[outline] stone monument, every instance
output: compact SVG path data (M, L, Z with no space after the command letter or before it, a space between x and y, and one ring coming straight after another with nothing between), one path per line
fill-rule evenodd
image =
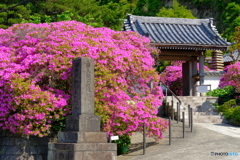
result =
M117 160L117 148L116 144L112 143L107 143L107 132L100 132L100 118L94 114L94 62L91 58L84 57L73 59L73 64L72 71L73 75L72 80L72 115L66 116L66 127L64 132L59 132L58 137L58 143L49 143L48 148L48 160Z

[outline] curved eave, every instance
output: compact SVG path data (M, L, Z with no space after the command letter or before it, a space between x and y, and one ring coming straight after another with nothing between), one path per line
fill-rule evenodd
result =
M226 46L227 45L214 45L198 44L179 44L173 43L175 44L158 43L151 43L150 42L151 46L161 49L169 49L186 50L220 50L224 51L229 49L227 48L231 46L230 45Z

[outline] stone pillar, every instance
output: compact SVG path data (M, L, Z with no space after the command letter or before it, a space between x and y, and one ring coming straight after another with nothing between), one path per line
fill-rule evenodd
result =
M222 53L220 50L214 50L216 51L212 51L212 62L210 62L211 69L214 70L218 71L222 71L224 67Z
M117 147L115 143L107 143L107 134L104 132L100 132L100 118L94 114L94 63L92 59L84 57L73 59L73 66L72 71L73 75L72 82L72 115L67 116L66 121L66 128L64 132L59 132L58 137L58 143L49 143L48 160L116 160L117 154Z

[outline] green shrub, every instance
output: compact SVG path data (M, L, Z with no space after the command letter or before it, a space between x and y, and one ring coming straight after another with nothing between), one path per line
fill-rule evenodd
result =
M238 122L240 122L240 106L236 106L238 107L232 108L234 109L232 113L232 117L231 117L233 121Z
M215 89L206 93L206 95L210 96L211 95L215 97L223 96L226 95L230 95L234 93L234 87L232 86L225 86L227 87Z
M232 119L232 115L234 111L234 108L230 108L226 110L223 112L223 114L226 120L227 119L229 120Z
M119 136L119 140L114 141L117 143L117 154L119 155L127 153L128 149L129 149L129 145L131 144L130 136L128 135L121 135L123 136Z
M221 105L217 107L219 113L220 112L224 112L229 109L232 108L233 105L236 105L236 100L234 99L232 99L228 101Z
M236 99L232 99L228 101L224 103L224 104L217 107L218 111L219 112L223 112L224 117L229 120L233 120L233 121L238 123L239 121L240 123L240 106L233 107L236 105Z
M230 86L227 86L223 88L217 89L212 90L214 91L210 91L205 94L208 96L219 97L219 103L218 101L219 105L225 104L223 103L229 101L229 100L234 98L235 90L235 88L234 87L229 85Z

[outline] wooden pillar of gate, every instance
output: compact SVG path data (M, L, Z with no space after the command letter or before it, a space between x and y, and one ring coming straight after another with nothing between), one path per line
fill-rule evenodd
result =
M194 77L198 74L197 65L197 61L193 61L192 64L192 69L193 69L192 73L193 77L192 75L193 81L193 85L192 94L193 96L197 96L197 89L196 88L197 82L198 80Z
M192 96L194 91L194 86L193 71L193 63L195 62L191 61L186 61L186 62L182 64L182 73L183 79L182 77L183 81L183 96Z

